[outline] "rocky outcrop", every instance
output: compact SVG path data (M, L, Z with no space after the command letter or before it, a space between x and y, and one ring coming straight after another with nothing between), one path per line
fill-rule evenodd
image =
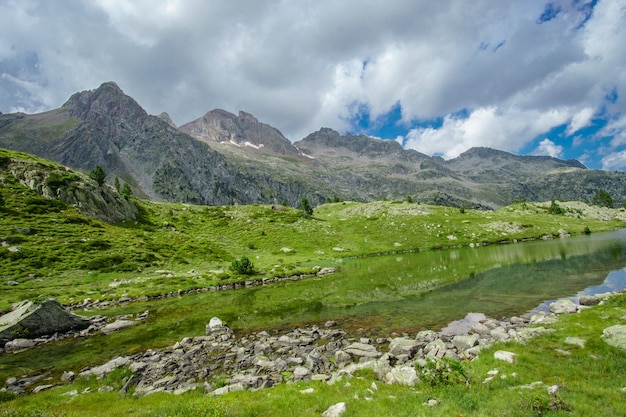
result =
M29 159L16 157L6 158L0 166L0 175L4 172L13 177L23 185L33 190L43 197L58 200L75 207L83 214L91 218L109 223L117 223L128 220L135 220L138 213L137 207L130 201L125 198L112 188L105 185L101 186L84 175L70 170L64 167L52 164L41 164Z
M90 326L92 321L69 312L65 309L55 300L50 299L41 304L36 304L29 301L24 301L17 306L10 312L0 317L0 346L4 346L8 342L18 339L33 339L42 336L66 332L72 330L77 330L84 329ZM31 343L22 341L21 344L15 344L14 350L21 348L32 347Z

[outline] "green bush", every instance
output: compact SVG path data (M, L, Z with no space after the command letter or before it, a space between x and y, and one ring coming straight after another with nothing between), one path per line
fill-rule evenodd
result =
M549 214L560 215L564 214L565 212L565 210L553 199L549 208L548 211Z
M232 261L230 268L233 271L239 274L246 275L251 275L255 273L254 266L252 262L245 256L240 259Z
M459 361L452 360L447 358L442 359L432 359L428 360L425 366L421 368L417 364L416 366L420 380L424 383L434 387L462 384L469 385L469 379L465 373L463 366Z

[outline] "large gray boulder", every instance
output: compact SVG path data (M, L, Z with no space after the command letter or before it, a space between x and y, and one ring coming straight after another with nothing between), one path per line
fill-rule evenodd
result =
M73 330L81 330L87 328L92 323L87 319L69 312L56 300L50 299L41 304L36 304L27 300L21 303L12 311L0 317L0 346L4 346L8 342L17 338L26 339L32 339L44 336L54 335L56 333L64 333Z

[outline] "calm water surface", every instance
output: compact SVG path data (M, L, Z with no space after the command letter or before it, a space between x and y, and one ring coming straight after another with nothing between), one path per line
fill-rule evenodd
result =
M224 302L236 308L231 310L225 308L221 313L233 328L257 328L256 322L261 320L264 328L289 327L307 324L321 325L327 320L335 320L339 326L349 331L363 330L370 335L387 335L391 332L414 332L424 329L440 330L450 322L464 318L468 313L481 313L494 318L522 315L534 309L545 308L546 301L570 297L577 302L578 295L623 290L626 286L626 230L569 238L460 249L338 261L339 272L325 277L223 294Z

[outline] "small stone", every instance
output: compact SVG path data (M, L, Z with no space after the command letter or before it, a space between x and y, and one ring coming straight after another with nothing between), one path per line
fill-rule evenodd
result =
M308 389L301 390L300 393L303 394L311 394L315 392L316 391L312 388L308 388Z
M423 403L422 405L426 407L430 407L431 408L437 406L439 403L439 401L435 399L429 399L429 400Z
M115 322L108 324L101 329L102 334L108 334L137 325L138 323L137 321L125 320L116 320Z
M547 388L548 393L552 395L553 394L557 393L560 389L561 387L558 385L553 385Z
M494 359L501 360L505 361L509 363L514 363L517 354L511 352L505 351L496 351L494 354Z
M65 382L69 382L73 381L75 377L75 373L71 371L66 371L65 373L64 371L61 377L61 380Z
M299 366L295 368L293 372L293 376L295 380L303 380L311 376L311 371L305 367Z
M42 385L35 387L32 391L33 393L37 393L51 388L54 385Z
M222 320L216 317L211 318L211 319L206 327L207 334L209 334L209 332L214 332L218 330L221 330L224 326Z
M565 344L579 346L580 348L584 348L586 343L584 339L579 338L575 337L567 337L565 341Z
M626 350L626 325L616 325L603 329L603 337L606 343L617 348Z
M322 416L325 417L337 417L344 413L347 409L346 405L343 401L334 405L330 406L327 410L323 412Z

